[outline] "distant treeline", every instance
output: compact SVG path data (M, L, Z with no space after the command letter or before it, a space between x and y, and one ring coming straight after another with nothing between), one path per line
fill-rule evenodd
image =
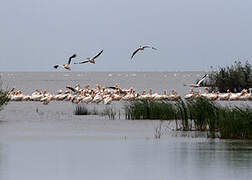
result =
M218 91L222 93L227 91L228 89L232 92L239 92L243 89L247 89L252 88L252 66L248 61L243 64L239 61L235 61L233 65L225 67L219 67L217 71L212 71L209 75L209 81L208 81L203 85L210 86L212 91Z

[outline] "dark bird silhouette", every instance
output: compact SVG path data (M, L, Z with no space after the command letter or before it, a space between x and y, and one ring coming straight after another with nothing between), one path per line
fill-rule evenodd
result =
M101 50L97 55L91 58L90 57L85 59L87 59L87 60L76 63L73 64L80 64L89 63L87 62L94 64L95 64L95 59L99 57L103 52L103 50Z
M146 48L150 48L156 50L158 50L154 47L150 46L146 45L147 46L140 46L132 53L131 58L132 59L135 55L135 54L141 50L144 50Z
M59 65L57 64L53 66L56 70L58 67L61 67L68 70L71 70L70 65L72 58L74 58L78 55L74 54L71 56L70 56L67 64Z

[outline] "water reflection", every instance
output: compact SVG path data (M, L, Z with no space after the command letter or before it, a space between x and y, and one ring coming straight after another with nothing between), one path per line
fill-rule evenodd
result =
M32 179L40 180L49 179L57 180L74 179L107 179L112 180L125 179L151 179L210 179L214 178L221 179L249 179L252 174L252 158L251 143L214 142L208 141L203 142L196 139L185 138L181 140L176 138L172 140L162 140L158 141L150 140L97 140L92 139L66 140L66 141L54 139L48 140L39 139L33 140L13 140L7 143L0 143L0 176L1 180Z

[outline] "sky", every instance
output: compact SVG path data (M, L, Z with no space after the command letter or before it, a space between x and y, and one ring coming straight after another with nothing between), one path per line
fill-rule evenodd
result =
M222 66L230 65L236 60L252 62L252 10L252 0L127 0L11 0L2 0L0 8L0 72L11 71L66 71L62 69L54 69L53 65L66 63L69 57L76 52L77 56L73 61L77 62L93 56L102 49L104 49L103 55L96 59L96 64L71 65L72 71L189 71L206 71ZM130 61L131 52L140 45L147 45L157 47L157 51L149 49L139 53Z

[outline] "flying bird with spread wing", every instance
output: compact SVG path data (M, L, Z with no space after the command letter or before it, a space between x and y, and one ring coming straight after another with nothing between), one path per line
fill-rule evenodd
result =
M89 63L87 62L94 64L95 64L95 59L99 57L103 52L103 50L101 50L97 55L91 58L90 57L85 59L87 59L87 60L75 63L73 64L80 64Z
M145 49L146 48L150 48L154 50L158 50L156 48L148 45L144 45L146 46L140 46L132 53L131 58L132 59L135 55L136 53Z
M61 67L67 70L71 70L70 66L71 60L77 56L76 54L72 54L74 55L70 56L67 64L66 64L61 65L57 64L53 66L56 70L58 67Z
M202 82L207 78L208 74L205 74L201 79L196 82L196 84L188 84L188 86L196 88L201 87ZM184 86L186 86L185 84Z

